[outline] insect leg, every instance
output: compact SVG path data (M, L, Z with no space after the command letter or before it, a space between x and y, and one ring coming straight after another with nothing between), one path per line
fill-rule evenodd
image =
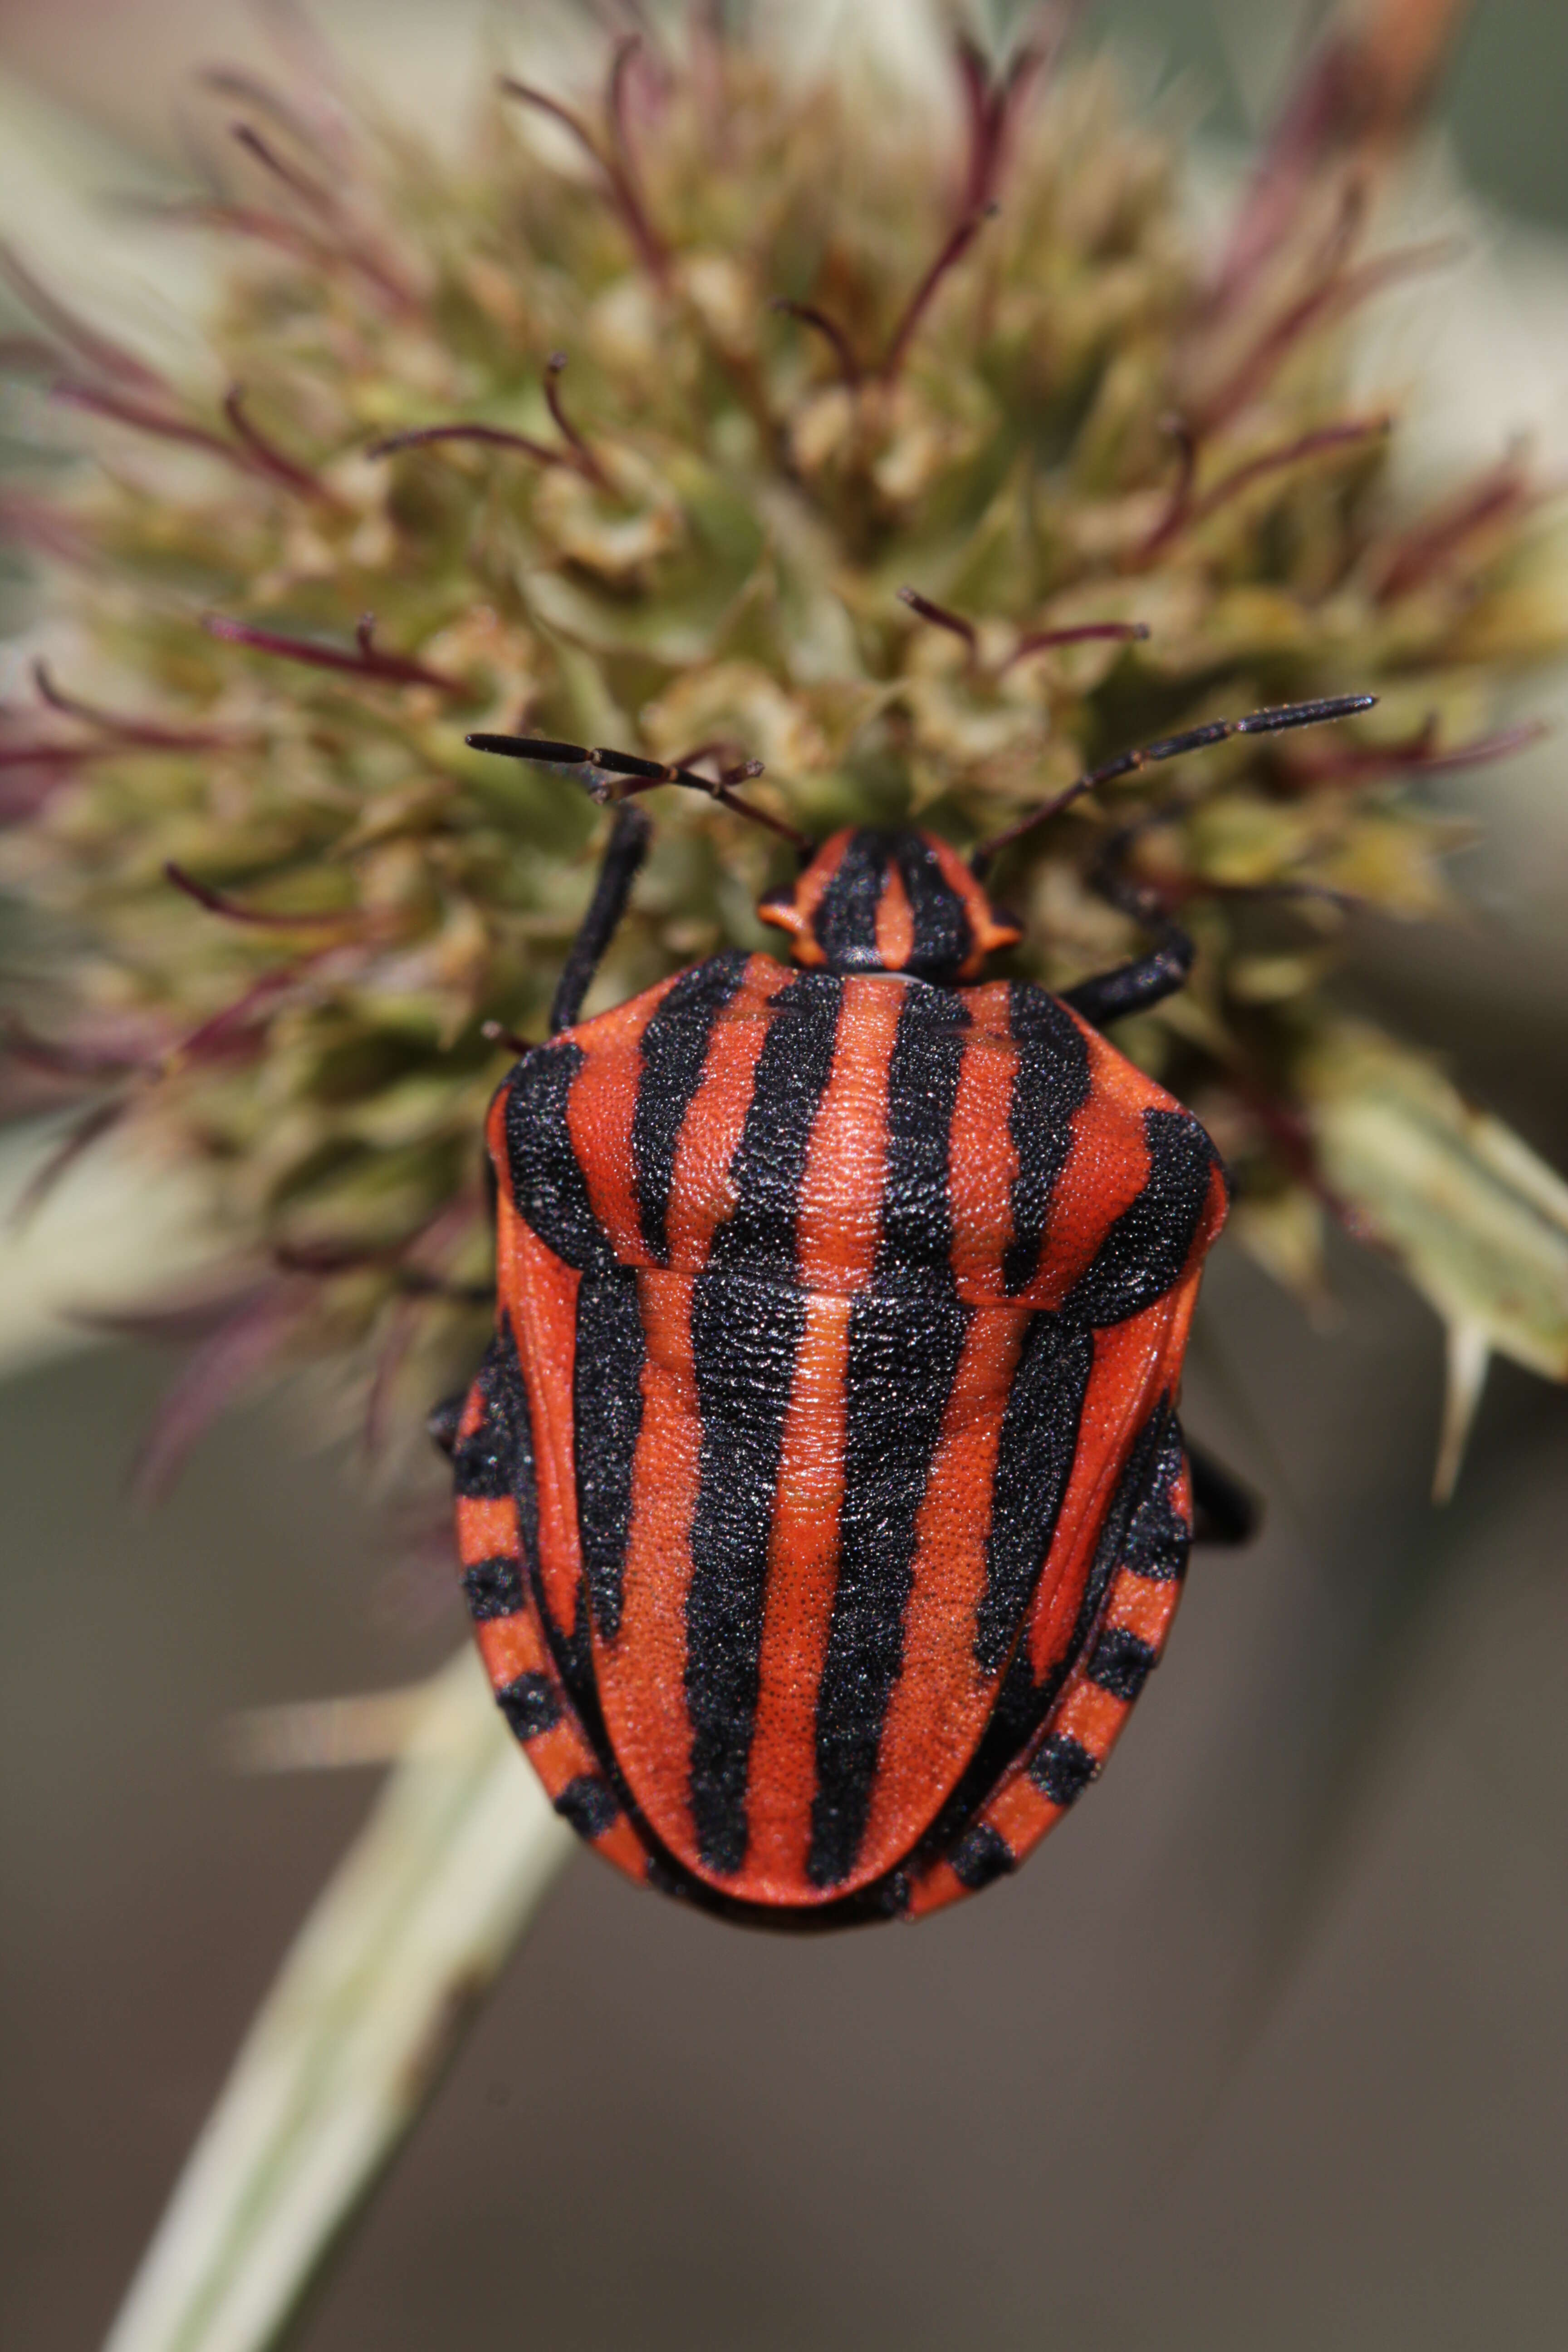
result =
M440 1401L427 1414L426 1423L426 1432L436 1448L449 1458L454 1454L468 1399L461 1391Z
M1105 846L1091 877L1098 893L1155 933L1158 944L1150 954L1086 980L1063 993L1063 1001L1096 1027L1150 1007L1179 990L1189 976L1196 951L1191 938L1171 919L1154 894L1132 882L1121 865L1128 846L1150 819L1120 829Z
M1063 792L1042 803L978 845L970 859L972 870L983 879L997 854L1084 795L1131 773L1237 736L1272 734L1334 720L1372 708L1375 696L1338 697L1260 710L1239 719L1211 721L1122 753L1083 774ZM1096 1026L1156 1003L1183 985L1194 958L1192 944L1149 893L1140 892L1118 872L1116 861L1137 828L1125 828L1113 838L1100 862L1097 885L1108 898L1158 931L1159 944L1152 955L1090 980L1066 992L1065 1001Z
M1194 1542L1237 1548L1249 1542L1258 1532L1263 1513L1257 1497L1215 1458L1188 1440L1186 1448L1194 1508Z
M1096 1028L1160 1003L1184 985L1195 956L1193 942L1187 935L1173 924L1160 947L1148 956L1095 976L1063 992L1063 1001Z
M624 914L634 880L647 855L651 831L647 817L633 804L623 804L616 811L590 903L566 958L552 1003L548 1026L552 1035L575 1024L594 977Z

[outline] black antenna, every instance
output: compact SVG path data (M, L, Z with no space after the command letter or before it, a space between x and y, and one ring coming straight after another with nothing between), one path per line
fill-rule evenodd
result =
M809 836L763 809L739 798L732 787L763 772L763 763L751 759L723 771L717 780L701 775L690 767L654 761L623 751L506 734L481 732L466 736L468 746L480 751L570 770L592 798L602 804L619 803L637 793L666 784L694 790L788 842L801 856L810 857L817 845Z
M1374 706L1378 698L1371 694L1326 698L1256 711L1239 719L1215 720L1127 751L1084 773L1061 793L1037 806L978 845L970 859L972 870L982 878L997 853L1089 792L1148 766L1178 758L1185 753L1237 736L1275 733L1323 723L1362 712Z

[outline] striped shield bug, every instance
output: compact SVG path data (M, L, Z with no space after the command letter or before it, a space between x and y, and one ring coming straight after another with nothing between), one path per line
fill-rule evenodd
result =
M1150 953L1057 996L1025 980L985 978L987 956L1020 937L983 887L991 855L1096 784L1227 736L1302 727L1368 707L1358 696L1221 720L1121 755L964 858L931 832L850 830L816 845L738 794L754 762L719 777L553 740L477 735L474 747L565 768L616 811L595 893L555 995L550 1040L524 1052L494 1097L487 1134L499 1193L496 1338L450 1428L464 1586L498 1700L561 1813L626 1874L741 1920L797 1927L924 1915L1011 1871L1095 1777L1167 1638L1198 1507L1217 1533L1241 1533L1247 1510L1218 1472L1192 1463L1175 1412L1202 1260L1226 1216L1226 1178L1200 1122L1106 1041L1103 1026L1179 989L1194 959L1187 937L1110 860L1100 884L1150 929ZM802 855L798 880L759 910L790 937L794 964L729 950L586 1021L583 998L627 901L650 832L635 795L661 783L700 790L789 837Z

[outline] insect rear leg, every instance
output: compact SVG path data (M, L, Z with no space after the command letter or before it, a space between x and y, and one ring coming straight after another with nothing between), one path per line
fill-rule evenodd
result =
M426 1415L426 1428L433 1444L450 1460L454 1453L469 1398L460 1391L438 1402Z
M509 1333L493 1341L464 1405L453 1450L458 1538L463 1587L483 1661L500 1706L559 1813L590 1843L639 1884L646 1878L648 1852L615 1795L560 1680L531 1595L519 1500L518 1413L526 1410Z
M1262 1508L1257 1497L1213 1455L1188 1440L1187 1450L1194 1517L1193 1540L1196 1543L1230 1547L1242 1547L1253 1539L1261 1525Z
M906 1916L917 1917L975 1892L1015 1868L1062 1817L1100 1769L1151 1671L1160 1659L1179 1601L1192 1527L1192 1491L1179 1429L1171 1414L1146 1485L1122 1519L1121 1542L1099 1612L1073 1666L1042 1719L945 1855L931 1863L910 1887Z

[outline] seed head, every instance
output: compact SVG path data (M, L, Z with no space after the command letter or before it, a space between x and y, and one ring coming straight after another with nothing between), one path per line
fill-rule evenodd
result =
M1258 1250L1310 1286L1313 1252L1281 1253L1278 1231L1331 1210L1300 1091L1332 1031L1335 950L1348 907L1440 916L1451 827L1424 798L1428 773L1515 748L1490 711L1501 679L1558 650L1556 621L1535 615L1542 493L1519 455L1415 509L1390 481L1397 405L1348 391L1358 318L1387 283L1447 256L1380 242L1362 141L1294 117L1261 171L1247 232L1209 256L1183 229L1184 158L1126 106L1107 64L1062 65L1040 38L997 60L960 40L942 102L894 88L875 64L810 80L703 21L685 46L615 45L597 89L505 77L458 161L441 162L407 129L247 84L219 184L167 207L165 235L216 230L226 259L209 332L216 394L121 350L10 264L43 333L13 407L79 457L60 491L16 506L61 653L0 715L6 877L37 912L36 973L17 1032L59 1083L90 1081L87 1118L144 1121L209 1171L236 1244L234 1317L214 1345L231 1370L325 1356L379 1432L406 1429L471 1369L486 1325L489 1240L477 1138L516 1039L540 1034L607 820L557 775L483 757L465 737L522 732L728 774L787 835L913 816L966 845L996 837L994 886L1027 921L1018 965L1062 987L1132 950L1137 926L1094 887L1114 836L1148 902L1181 918L1202 950L1190 991L1119 1040L1210 1119L1233 1159ZM656 845L595 1003L608 1002L730 940L762 947L752 901L787 870L789 847L700 793L653 791ZM1321 732L1215 740L1177 766L1132 769L1013 838L1016 818L1132 744L1253 709L1366 692L1380 707Z

